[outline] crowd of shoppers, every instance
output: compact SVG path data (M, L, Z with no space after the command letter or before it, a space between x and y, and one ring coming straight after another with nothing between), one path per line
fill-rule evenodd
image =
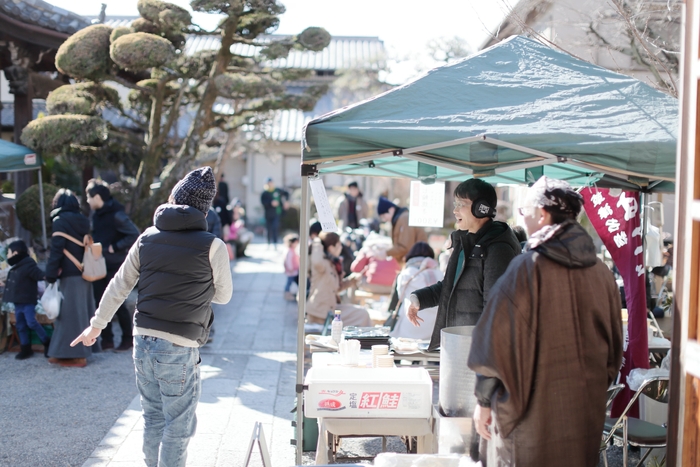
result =
M496 219L497 197L494 187L478 178L465 181L454 189L455 229L445 247L450 254L443 272L423 228L408 226L408 210L381 196L376 213L390 227L391 245L360 248L353 257L353 274L343 269L344 251L339 233L322 231L318 221L311 226L309 244L301 246L296 233L285 236L285 298L293 300L291 284L299 284L299 250L309 248L306 322L322 324L338 309L345 325L372 326L369 310L340 297L342 291L381 278L383 288L374 293L394 294L395 316L391 336L430 340L429 349L439 349L441 329L453 326L475 326L467 365L477 373L476 386L464 390L473 391L478 404L472 419L480 438L479 457L485 465L591 465L597 462L607 389L619 371L623 346L619 291L610 271L597 257L593 241L577 221L584 199L565 182L543 177L530 188L521 211L526 229L513 229ZM199 348L208 342L213 331L214 307L231 299L232 286L225 232L235 224L233 217L226 226L215 206L217 197L228 194L209 167L189 172L173 189L167 203L156 208L153 225L141 235L103 181L91 180L85 189L91 217L81 214L79 200L71 190L60 189L51 204L52 231L50 255L44 272L29 255L27 245L19 240L8 245L9 272L2 301L13 303L21 349L16 359L31 358L30 329L38 335L50 363L70 367L84 367L91 352L115 347L112 319L116 315L123 337L116 350L132 349L144 417L144 452L147 465L183 465L196 425L196 409L200 395ZM64 297L51 339L36 321L35 310L39 281L57 282ZM279 221L289 197L269 180L263 195L270 246L277 243ZM102 244L108 276L92 282L82 276L83 240L89 235ZM341 201L347 227L358 226L367 209L355 182ZM133 319L123 303L135 286L139 294ZM171 378L180 381L178 394L169 394Z

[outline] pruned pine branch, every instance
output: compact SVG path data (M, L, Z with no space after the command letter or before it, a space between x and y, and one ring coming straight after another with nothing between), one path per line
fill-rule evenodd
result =
M108 78L128 88L140 91L148 95L153 95L153 90L145 87L139 86L123 78L116 75L113 75Z

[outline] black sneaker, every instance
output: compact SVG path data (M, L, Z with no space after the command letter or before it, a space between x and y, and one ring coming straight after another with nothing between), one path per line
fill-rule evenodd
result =
M133 347L133 346L132 342L128 341L122 341L118 347L113 350L116 352L124 352L131 351Z
M101 348L104 352L104 350L114 349L115 347L113 342L112 341L108 341L102 340L101 343Z
M51 338L47 336L47 337L43 344L44 346L44 354L45 358L47 358L49 357L48 353L50 344Z

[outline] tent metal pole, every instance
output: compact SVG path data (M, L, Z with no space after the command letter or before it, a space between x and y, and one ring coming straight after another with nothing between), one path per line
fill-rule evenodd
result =
M462 166L442 161L437 161L425 156L413 154L407 154L405 153L400 156L405 158L444 168L449 170L453 170L464 173L469 175L473 174L473 170L467 167Z
M479 135L477 136L467 137L443 142L426 145L403 149L403 154L409 153L415 153L422 152L448 147L475 142L479 142L484 141L485 137L484 135Z
M505 147L525 153L534 155L548 159L558 159L558 156L548 153L523 146L507 142L497 139L486 136L483 136L483 141L497 146L501 146Z
M337 166L341 166L353 164L357 164L363 162L372 161L372 160L391 155L391 151L389 151L384 153L380 152L371 155L348 159L332 162L322 163L318 163L318 169L321 170Z
M511 165L506 167L496 168L495 171L496 174L507 173L516 170L532 168L547 165L552 165L557 163L557 160L547 159L543 159L541 160L527 163Z
M40 200L41 221L42 231L42 238L43 244L45 251L47 248L47 233L45 215L44 197L43 188L42 176L41 165L38 169L39 198Z
M309 179L308 175L302 175L301 188L300 238L300 269L298 289L298 308L296 386L297 399L296 422L296 465L302 465L303 441L303 390L304 368L304 331L308 269L308 262L309 258L308 251L309 226L310 212Z

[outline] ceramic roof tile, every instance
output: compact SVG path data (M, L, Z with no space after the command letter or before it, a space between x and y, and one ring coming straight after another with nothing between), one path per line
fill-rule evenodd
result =
M52 5L42 0L14 0L10 1L0 1L0 11L20 21L53 30L66 33L71 34L91 24L89 20L74 13Z

